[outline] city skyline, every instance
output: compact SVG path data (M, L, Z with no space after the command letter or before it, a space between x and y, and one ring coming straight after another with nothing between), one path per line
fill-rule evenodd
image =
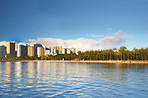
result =
M25 56L34 57L43 57L51 55L55 56L53 55L64 54L72 54L72 53L76 54L76 48L64 48L61 46L51 46L53 47L47 46L43 46L43 45L38 43L30 44L21 43L17 43L13 41L14 42L7 42L7 43L6 47L5 45L0 46L0 57L27 57Z
M137 48L148 48L147 44L148 42L147 38L148 34L148 12L147 14L148 5L147 7L148 1L146 0L126 0L122 1L114 0L111 1L107 0L80 0L82 1L76 0L72 1L64 0L60 1L56 0L49 0L51 1L46 0L42 1L43 0L12 0L14 1L6 0L0 0L0 35L1 33L0 40L0 45L10 41L20 42L25 43L33 43L37 42L45 45L49 44L54 45L61 45L65 47L74 47L78 49L83 51L90 50L94 50L114 48L114 47L118 48L125 45L128 49Z

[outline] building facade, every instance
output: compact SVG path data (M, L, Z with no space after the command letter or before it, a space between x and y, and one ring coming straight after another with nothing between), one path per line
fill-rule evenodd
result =
M15 42L7 42L7 55L10 56L15 56Z
M42 45L40 44L33 44L34 46L34 56L37 56L37 47L42 47Z
M62 48L62 54L67 54L67 48Z
M37 47L37 56L39 57L43 57L45 53L44 52L44 47Z
M2 45L4 46L0 46L0 57L5 57L6 53L6 46Z
M37 56L37 47L42 47L42 45L40 44L30 44L28 47L28 56Z
M67 50L67 54L71 54L72 53L69 47Z
M18 57L22 57L27 56L27 46L19 44L18 43L17 56Z
M62 54L62 46L53 46L53 50L54 54Z
M71 53L76 53L76 48L70 48Z
M28 46L27 50L28 48L28 56L35 56L34 50L35 52L34 46Z
M44 49L45 56L51 55L51 48L49 47L45 47L45 51Z

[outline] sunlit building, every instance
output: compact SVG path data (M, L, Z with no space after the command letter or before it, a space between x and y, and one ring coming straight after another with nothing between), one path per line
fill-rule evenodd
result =
M62 54L67 54L67 48L62 48Z
M37 56L37 47L42 47L42 45L40 44L33 44L34 46L34 55Z
M7 42L7 56L15 56L15 42Z
M67 50L67 54L71 54L71 51L69 47Z
M45 53L44 52L44 47L37 47L37 56L39 57L43 57Z
M30 45L31 46L28 46L27 50L28 48L28 56L35 56L34 50L35 52L34 46Z
M30 44L28 47L28 56L37 56L37 47L42 47L42 45L40 44Z
M22 57L27 56L27 46L26 45L18 44L17 51L17 57Z
M51 55L51 48L49 47L45 47L44 51L45 55L46 56Z
M70 48L71 53L76 53L76 48Z
M62 54L62 46L53 46L53 53L56 54Z
M67 54L76 53L76 49L74 48L62 48L62 54Z

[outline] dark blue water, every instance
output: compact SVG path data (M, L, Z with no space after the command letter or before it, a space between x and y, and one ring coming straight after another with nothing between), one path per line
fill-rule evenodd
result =
M46 97L81 97L97 97L106 98L111 97L126 98L143 98L148 97L148 65L140 65L132 64L134 65L118 64L99 64L77 63L59 63L53 62L55 63L47 62L0 62L0 96L1 98L12 97L39 97L37 98Z

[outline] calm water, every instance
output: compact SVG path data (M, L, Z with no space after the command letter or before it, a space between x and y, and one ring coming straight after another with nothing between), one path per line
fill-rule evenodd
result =
M6 98L7 97L40 97L38 98L45 97L104 97L112 97L129 98L127 97L133 98L137 97L138 98L143 98L148 97L148 65L140 65L132 64L134 65L118 64L99 64L77 63L60 63L56 62L52 63L48 62L0 62L0 97Z

